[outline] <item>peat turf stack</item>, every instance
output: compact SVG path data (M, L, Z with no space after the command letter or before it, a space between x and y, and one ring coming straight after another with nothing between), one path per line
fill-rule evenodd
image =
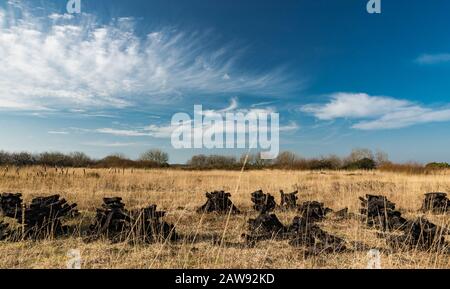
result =
M290 193L284 193L284 191L282 190L280 190L281 199L280 208L283 209L288 210L292 210L297 208L297 204L298 196L297 198L298 191L297 191Z
M55 195L47 197L40 197L33 199L29 207L25 208L24 218L23 222L25 223L25 235L38 238L44 237L49 235L56 236L67 233L68 227L62 225L62 218L71 216L75 211L77 204L69 204L65 199L61 199L59 195ZM19 223L22 223L22 214L17 219Z
M323 203L315 202L306 202L300 206L299 211L301 215L294 218L291 225L287 226L283 225L276 215L268 213L275 208L274 202L266 200L271 200L270 195L262 193L262 191L258 191L252 194L252 199L254 206L260 213L257 218L248 220L248 229L249 233L245 235L247 242L253 243L254 241L273 239L289 239L292 246L299 246L306 247L307 254L317 254L327 252L341 252L346 250L345 241L338 237L329 234L320 228L315 222L323 219L327 213L332 211L324 206Z
M275 214L268 213L275 209L276 205L275 199L272 195L263 193L264 191L260 190L251 194L251 199L254 204L253 208L260 213L257 218L248 220L248 229L250 233L247 236L247 240L253 240L251 241L259 240L277 238L283 238L283 236L286 232L285 226L283 225Z
M450 211L450 201L447 197L447 193L435 192L431 192L433 193L429 193L425 194L425 197L422 206L421 210L424 212L430 212L440 214L445 213Z
M420 217L413 221L408 221L403 230L403 234L400 236L396 236L388 238L388 242L393 248L408 249L433 250L442 249L446 244L445 239L445 235L449 234L448 230L434 224L428 221L425 217Z
M298 207L298 211L301 217L302 217L310 222L314 222L323 220L326 216L329 213L333 211L329 208L325 207L324 204L316 201L309 201L304 203Z
M148 207L136 210L131 211L130 214L136 225L134 230L132 230L135 239L142 240L146 242L164 241L167 240L174 241L179 238L176 233L174 225L167 223L161 219L166 216L166 211L157 211L157 205L150 205Z
M61 199L59 195L55 195L51 196L34 198L30 204L31 205L23 205L21 194L12 194L6 193L1 195L0 202L2 212L4 216L16 219L19 224L23 224L24 226L21 233L23 238L40 239L62 235L68 233L68 227L62 225L62 219L71 215L74 214L77 204L69 204L65 199Z
M7 239L10 235L11 233L8 227L10 226L2 221L0 221L0 241Z
M360 197L361 205L360 213L365 216L365 219L368 226L383 230L383 231L390 230L394 230L401 229L406 224L407 220L401 216L401 213L395 209L395 203L391 202L384 196L366 195L366 198Z
M22 194L18 193L4 193L0 195L0 213L2 213L4 217L5 216L11 218L17 218L15 217L22 214Z
M293 219L292 223L288 228L288 230L291 235L291 239L289 244L296 247L301 246L306 247L307 254L315 255L323 253L334 253L346 251L345 240L333 235L332 235L321 229L317 222L321 221L326 218L327 214L331 213L333 210L329 208L325 207L323 203L316 201L310 201L302 203L298 208L299 215Z
M304 217L295 217L292 223L289 227L288 230L291 237L289 244L296 247L301 246L306 247L306 252L309 254L315 255L323 253L334 253L346 251L345 240L338 237L330 234L323 230L315 223L310 221Z
M231 213L236 214L241 213L234 205L230 199L231 194L223 191L214 191L216 192L206 193L207 201L204 205L197 209L197 213L210 213L214 212L221 213L227 213L231 211Z
M274 239L283 239L286 237L287 229L281 222L275 214L261 213L257 218L248 220L248 226L249 234L246 235L248 241L252 241Z
M146 208L133 211L129 211L125 209L125 205L120 197L114 197L112 198L104 198L102 207L97 209L96 217L92 225L90 225L87 237L85 239L86 242L91 242L103 237L108 239L115 243L126 241L146 242L148 243L164 239L176 239L175 228L160 219L165 216L165 212L155 210L158 206L152 205Z
M114 242L120 242L126 239L127 235L126 232L130 230L131 226L131 219L128 213L125 209L125 205L120 197L116 197L112 198L104 198L103 203L101 208L97 208L95 220L89 227L88 236L84 241L93 241L102 237L106 237Z
M251 194L251 199L254 204L253 207L255 210L263 214L274 210L276 206L276 203L274 198L272 195L263 193L263 192L264 191L260 190Z

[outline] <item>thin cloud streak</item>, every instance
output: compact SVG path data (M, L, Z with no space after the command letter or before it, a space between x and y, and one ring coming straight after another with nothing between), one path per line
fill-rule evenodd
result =
M267 72L246 71L238 67L239 58L246 56L227 43L218 48L208 44L212 33L190 33L180 30L163 28L149 33L144 37L139 37L135 31L137 20L130 18L120 18L111 20L108 24L102 24L94 15L82 14L78 16L51 14L46 18L35 17L23 5L18 8L27 12L18 18L10 9L0 10L0 109L19 110L71 109L76 110L111 107L120 109L154 104L156 102L172 102L189 95L228 93L240 93L276 96L301 87L301 82L291 79L285 69L277 68Z
M245 115L269 114L276 111L272 108L239 108L237 97L230 100L230 105L226 108L218 110L203 110L203 117L214 116L218 116L222 117L223 121L222 123L218 123L214 122L212 126L210 125L203 124L202 129L205 130L212 130L218 133L223 133L225 134L229 132L244 133L250 133L249 129L245 126L241 125L237 125L233 122L226 120L226 113L241 113ZM105 128L100 128L92 131L96 133L107 134L124 137L143 137L166 138L170 138L175 129L181 129L186 132L191 131L194 124L192 121L189 123L185 123L179 126L173 126L169 124L165 125L159 125L153 124L140 128L127 129ZM286 132L295 131L300 128L296 122L292 121L287 124L279 127L280 132ZM255 129L265 129L270 130L270 127L262 127L259 124L258 128L252 128Z
M69 133L70 132L62 131L48 131L48 134L59 135L68 135Z
M355 120L357 122L350 127L360 130L371 130L398 129L420 124L450 121L450 109L437 109L429 108L404 100L381 96L371 96L365 93L335 93L330 96L330 102L323 104L309 104L301 107L300 111L305 113L312 114L316 119L329 121L341 118Z
M129 143L115 142L109 143L103 142L105 143L99 142L86 142L80 144L85 146L102 147L125 147L141 145L139 143L135 143L133 142Z
M429 65L442 63L446 63L450 62L450 53L441 53L439 54L424 54L418 57L415 61L416 62L420 64Z

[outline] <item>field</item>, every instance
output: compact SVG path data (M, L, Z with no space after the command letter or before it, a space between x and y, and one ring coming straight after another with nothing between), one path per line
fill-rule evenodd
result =
M54 240L11 242L0 242L0 268L65 268L69 250L77 248L81 252L83 268L366 268L368 261L368 252L363 250L354 252L306 256L302 248L291 247L287 241L272 240L258 242L254 248L240 247L243 242L241 235L246 232L248 219L257 215L252 208L250 193L259 189L272 194L279 203L279 189L289 192L299 190L299 203L309 200L316 200L335 210L348 207L351 212L357 213L359 208L358 197L368 194L383 194L396 204L405 217L410 218L418 216L424 193L436 191L450 192L450 172L440 172L435 174L413 175L372 171L337 172L333 171L316 172L302 171L252 171L244 172L232 171L133 170L79 169L69 169L65 171L50 169L44 176L42 168L35 167L18 170L11 169L7 172L0 168L0 192L21 192L27 203L34 197L58 193L69 201L77 203L82 216L73 221L82 229L88 226L95 215L95 209L101 205L103 197L120 196L129 209L157 204L159 209L167 211L166 220L176 226L176 230L186 236L196 236L196 240L135 245L124 243L112 244L105 240L86 244L79 235ZM350 241L358 241L374 248L382 248L381 262L382 268L450 268L450 254L412 250L399 252L389 252L385 239L377 237L377 231L367 227L355 218L341 221L326 220L320 225L327 231ZM237 215L197 214L195 209L205 203L205 191L224 190L232 194L231 200L243 213ZM449 215L427 215L428 219L439 225L448 225L450 221ZM276 212L282 223L289 224L296 212ZM212 242L218 239L222 242Z

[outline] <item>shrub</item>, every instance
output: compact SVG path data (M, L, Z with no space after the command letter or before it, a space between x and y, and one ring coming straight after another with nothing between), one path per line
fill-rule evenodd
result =
M434 163L430 163L425 166L428 169L450 169L450 164L449 164L445 162L437 163L439 162L432 162Z
M72 163L72 167L87 167L93 164L94 163L92 159L90 158L85 154L81 152L75 152L70 154L71 161Z
M239 166L242 167L244 163L245 159L247 159L246 168L255 169L260 169L269 167L272 165L272 161L270 160L261 159L261 154L259 153L255 153L257 154L249 154L247 158L247 154L243 154L240 159L239 162Z
M97 167L106 168L124 168L133 167L134 162L131 160L121 155L115 154L117 155L111 155L104 158L98 161L97 166Z
M13 153L11 156L12 164L18 166L27 166L36 164L36 157L31 154L26 152L23 152L19 153Z
M358 160L348 164L345 167L345 169L354 170L360 169L363 170L371 170L376 169L376 162L372 159L368 158L364 158L359 160Z
M41 153L38 157L38 164L51 166L64 167L68 167L73 165L71 158L69 156L62 153L56 152L43 152L45 153Z
M143 153L140 157L140 161L148 161L156 163L159 165L167 165L167 164L169 160L169 155L166 153L162 151L157 149L153 149Z
M297 161L299 161L299 157L294 153L287 151L280 153L276 159L274 161L274 165L281 168L291 168L295 167Z
M235 157L215 155L205 156L207 155L197 155L192 157L190 161L188 161L188 167L195 169L235 169L239 167L239 165Z

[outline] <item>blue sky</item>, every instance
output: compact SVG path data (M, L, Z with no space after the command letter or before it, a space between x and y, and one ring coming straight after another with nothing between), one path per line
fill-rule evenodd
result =
M236 109L268 109L279 112L282 129L280 136L281 150L291 150L308 157L331 154L346 155L356 146L385 150L394 161L450 161L450 39L448 34L450 3L444 0L426 1L382 1L382 13L378 15L366 13L367 0L206 1L82 0L82 14L66 15L66 0L14 1L0 0L0 149L11 151L83 151L94 157L102 157L110 153L122 152L131 157L136 157L147 149L158 147L170 153L172 162L183 162L198 153L218 153L239 155L242 151L174 150L167 135L167 128L174 112L193 113L193 104L202 104L205 109L218 110L234 105Z

